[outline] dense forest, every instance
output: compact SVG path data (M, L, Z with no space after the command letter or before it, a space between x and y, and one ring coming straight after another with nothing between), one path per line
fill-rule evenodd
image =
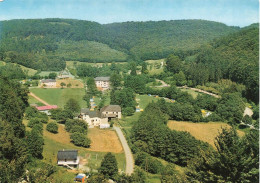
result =
M245 85L246 90L241 92L246 98L257 103L259 98L258 94L259 90L259 79L258 75L259 69L259 43L258 39L259 29L256 25L243 28L241 31L217 39L200 47L196 52L179 52L175 55L171 55L167 58L166 67L169 72L174 73L174 78L180 77L181 73L189 82L187 84L192 86L205 85L212 88L213 84L209 82L213 82L217 83L222 79L229 79L237 83Z
M230 27L220 23L201 20L189 20L136 22L128 22L102 25L98 23L89 21L65 19L36 19L32 20L13 20L0 22L1 31L0 59L9 62L17 63L31 68L45 70L59 70L64 69L65 65L64 60L75 60L89 62L106 62L117 61L140 60L165 58L171 53L176 50L196 50L202 44L217 38L241 30L237 27Z

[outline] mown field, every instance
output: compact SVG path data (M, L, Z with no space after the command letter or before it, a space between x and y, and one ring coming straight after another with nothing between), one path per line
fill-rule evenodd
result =
M83 99L84 94L85 96L85 89L81 88L66 88L62 89L54 88L49 89L41 88L31 88L30 91L43 100L52 105L58 105L58 107L64 107L68 99L72 98L78 101L81 107L86 107L86 103Z
M168 123L168 127L171 129L179 131L186 131L188 132L197 139L208 143L214 147L215 147L215 139L221 131L222 128L231 128L231 126L226 123L220 122L199 123L186 122L182 121L181 121L169 121ZM237 130L239 136L243 136L245 133L239 130Z

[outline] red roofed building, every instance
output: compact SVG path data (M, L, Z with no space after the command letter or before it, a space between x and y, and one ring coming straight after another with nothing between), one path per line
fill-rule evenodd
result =
M56 105L49 105L47 106L39 106L35 108L38 110L38 111L46 113L48 115L50 115L49 110L53 109L57 109L59 107Z

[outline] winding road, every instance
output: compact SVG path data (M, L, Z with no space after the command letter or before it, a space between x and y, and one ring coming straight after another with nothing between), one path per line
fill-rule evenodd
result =
M131 175L133 173L134 169L134 161L132 153L124 136L120 128L120 127L113 126L115 127L113 127L117 133L119 138L121 142L125 153L126 161L126 169L125 173L128 175Z

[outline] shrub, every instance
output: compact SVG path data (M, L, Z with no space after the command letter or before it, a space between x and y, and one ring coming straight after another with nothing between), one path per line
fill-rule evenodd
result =
M88 127L88 125L83 120L75 119L68 119L67 121L66 119L65 126L66 131L71 132L72 128L75 126L80 126L83 130L84 128L85 132L87 131Z
M123 108L122 114L125 116L129 116L133 115L135 111L133 107L125 107L127 108Z
M91 140L88 138L87 138L85 134L78 132L74 132L76 133L72 133L70 137L72 142L76 145L78 146L89 147L90 147Z
M70 131L72 133L79 132L80 133L84 133L82 134L86 133L86 129L85 129L78 125L76 125L72 127Z
M57 123L53 122L51 122L47 124L46 129L48 131L52 133L58 133L58 127Z
M252 123L252 119L249 115L245 115L242 119L242 121L246 124L247 124L251 125Z
M41 124L42 126L42 119L40 118L31 118L28 123L27 126L31 128L35 125L37 124Z

